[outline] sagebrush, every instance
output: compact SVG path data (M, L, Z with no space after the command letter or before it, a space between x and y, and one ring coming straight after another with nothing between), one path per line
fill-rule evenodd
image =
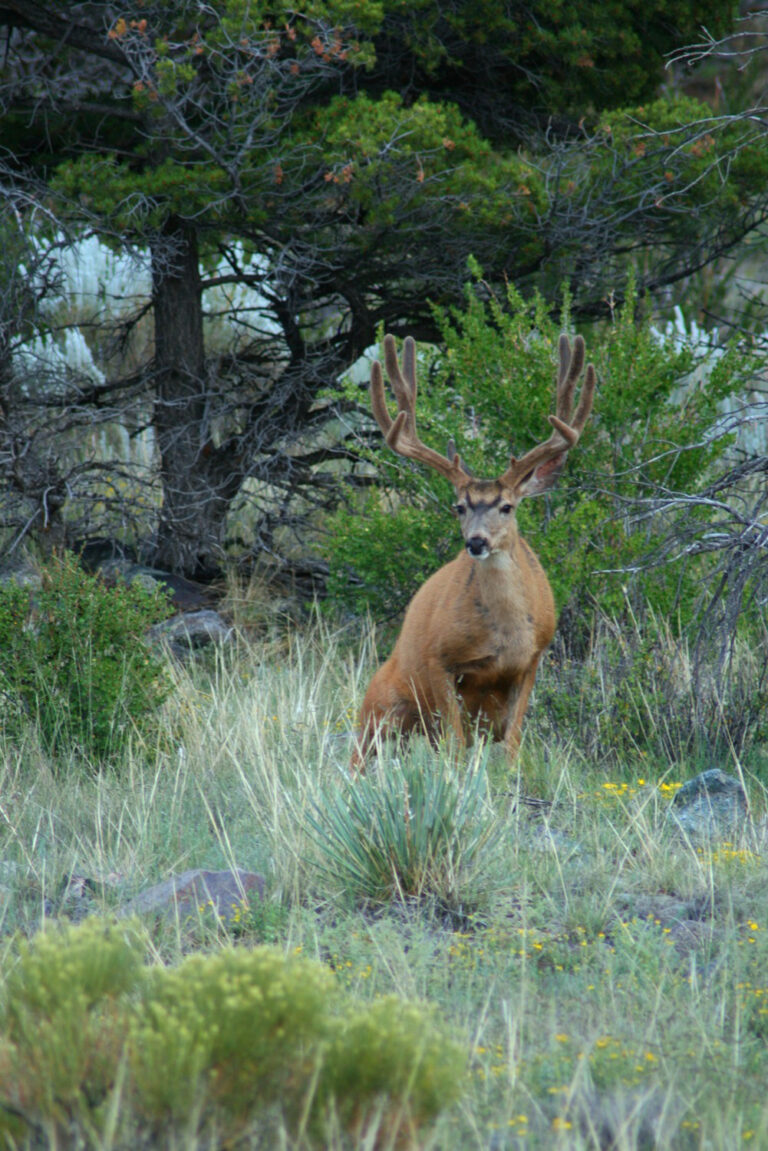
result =
M368 1139L370 1147L408 1143L461 1093L467 1053L447 1036L429 1009L390 997L366 1008L352 1003L338 987L330 971L317 962L267 948L226 948L213 955L192 955L173 968L145 963L149 942L136 923L92 920L80 926L49 930L18 946L17 956L6 956L0 1008L0 1135L9 1146L41 1129L60 1139L104 1137L116 1096L132 1105L124 1127L111 1131L121 1147L150 1138L195 1140L213 1132L222 1143L263 1125L268 1132L283 1126L312 1146L323 1147L326 1131L337 1126Z

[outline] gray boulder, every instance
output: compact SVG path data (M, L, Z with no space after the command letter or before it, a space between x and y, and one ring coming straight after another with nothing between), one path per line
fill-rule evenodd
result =
M744 831L749 809L748 799L740 780L715 768L704 772L685 783L675 795L668 813L670 824L693 840L699 841L704 840L709 841L737 836Z
M264 878L259 874L241 870L212 871L200 869L192 869L146 889L121 907L118 914L122 916L149 915L185 926L214 915L222 922L229 925L242 915L244 905L263 898L265 886Z
M211 609L180 613L152 626L147 634L148 639L166 645L173 654L182 659L194 652L214 643L221 644L231 641L234 635L234 629L215 611Z

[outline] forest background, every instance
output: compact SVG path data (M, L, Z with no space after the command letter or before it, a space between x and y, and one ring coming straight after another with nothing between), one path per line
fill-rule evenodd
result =
M520 519L552 578L561 617L553 658L582 664L606 629L664 626L690 653L696 700L689 743L710 746L712 725L737 745L760 736L765 708L766 490L764 256L768 161L764 125L765 17L723 2L711 5L706 26L688 0L617 4L607 25L592 5L318 4L304 11L242 3L34 4L19 0L0 9L7 39L1 93L2 256L0 310L0 532L11 567L25 551L41 560L68 549L93 558L116 550L159 569L208 582L256 579L306 607L317 598L338 618L370 615L388 629L420 582L456 549L445 511L447 485L384 452L366 400L368 367L384 331L420 340L420 425L438 446L452 437L471 469L491 475L542 437L550 404L559 330L582 330L601 382L592 425L555 494L521 507ZM749 700L727 688L738 643L758 662Z
M744 492L766 452L759 431L725 451L739 421L760 424L762 316L761 280L766 202L762 16L741 20L733 3L711 3L704 29L697 6L684 0L616 4L608 22L596 5L320 3L303 10L246 3L35 4L20 0L0 9L7 42L1 78L2 294L0 301L0 531L11 555L29 543L45 552L105 537L131 546L147 561L194 578L253 568L388 616L455 545L434 507L447 493L387 462L367 416L365 359L384 330L425 342L424 432L454 435L471 464L489 473L511 447L521 452L542 436L552 382L552 337L561 324L582 329L602 380L588 452L581 451L560 494L528 514L550 564L565 564L557 596L569 619L606 586L597 569L625 569L606 592L608 609L653 552L665 583L703 578L691 557L725 561L729 620L732 626L764 553L764 508ZM663 609L690 618L694 604L669 593ZM676 317L678 332L665 342L648 334Z

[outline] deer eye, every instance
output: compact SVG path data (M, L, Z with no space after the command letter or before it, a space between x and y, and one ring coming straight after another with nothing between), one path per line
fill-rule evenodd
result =
M458 503L454 505L454 510L457 515L463 515L466 511L466 505L463 503Z
M501 505L500 510L501 514L508 515L513 511L513 505L508 503Z

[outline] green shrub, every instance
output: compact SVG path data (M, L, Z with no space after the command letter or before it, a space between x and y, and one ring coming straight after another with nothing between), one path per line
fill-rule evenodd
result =
M391 899L428 898L447 910L466 908L478 895L479 884L492 859L500 831L489 805L484 754L458 769L417 740L402 758L395 759L325 793L308 820L321 855L317 867L357 899L377 902Z
M134 923L112 924L91 920L80 926L46 930L5 958L6 975L0 989L0 1145L32 1146L36 1132L45 1131L50 1145L123 1147L172 1145L201 1136L210 1148L229 1146L250 1129L282 1128L302 1137L302 1146L326 1146L329 1131L365 1137L367 1147L406 1145L460 1093L466 1065L465 1050L446 1036L427 1008L390 998L362 1008L345 997L331 971L314 961L268 948L229 948L211 956L193 955L174 968L147 965L148 940Z
M12 583L0 588L0 717L4 728L13 738L22 734L30 720L36 723L45 749L54 755L76 749L97 762L120 751L133 731L148 732L170 687L162 662L145 641L146 630L171 611L165 595L138 585L107 587L99 576L86 573L71 554L51 560L42 572L42 586L36 592Z
M399 613L415 591L438 567L452 559L458 550L460 536L445 507L430 489L425 496L427 502L409 503L403 491L395 500L376 487L363 497L353 515L348 512L337 512L329 517L329 529L334 535L333 551L329 553L330 568L328 582L329 604L341 604L361 615L370 609L379 620L387 620ZM393 484L396 465L387 459L384 471L393 473Z
M336 1028L328 1051L322 1088L333 1102L332 1106L344 1129L360 1139L369 1123L377 1123L379 1139L387 1147L394 1145L400 1128L416 1133L456 1099L466 1063L465 1051L448 1039L425 1008L388 996L362 1008L349 1011Z
M0 1004L0 1135L3 1109L19 1112L31 1123L67 1124L107 1097L124 1043L126 999L143 978L145 942L134 924L110 925L94 920L80 926L42 932L30 942L20 941L16 963L5 973Z
M143 1002L132 1029L129 1052L139 1110L157 1123L168 1114L181 1124L204 1092L233 1118L243 1118L260 1106L281 1100L286 1116L300 1116L308 1087L318 1070L318 1062L333 1019L328 1009L333 999L334 983L332 974L318 964L298 958L287 960L280 952L261 948L251 951L227 949L213 956L193 955L174 970L156 968L150 973Z

